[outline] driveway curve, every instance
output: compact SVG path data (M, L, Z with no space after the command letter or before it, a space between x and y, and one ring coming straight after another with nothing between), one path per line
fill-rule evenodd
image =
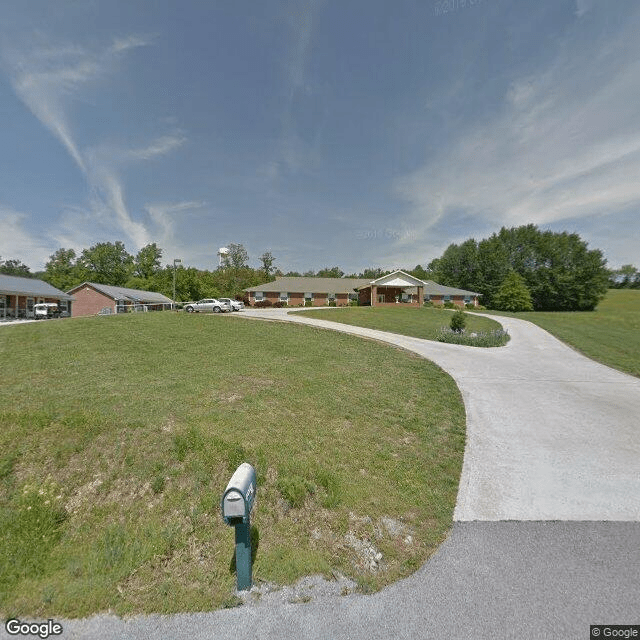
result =
M453 528L449 537L417 573L375 594L339 596L304 592L303 605L284 590L231 610L169 616L140 616L126 620L110 615L63 621L64 637L103 640L163 638L198 640L223 638L385 640L396 639L589 639L591 625L639 625L640 561L640 381L585 358L534 325L512 318L496 318L513 337L507 347L485 349L445 344L290 314L283 310L246 310L238 317L296 322L371 338L403 347L435 362L453 376L462 392L467 414L467 442Z
M512 339L505 347L481 348L447 344L324 320L313 319L279 310L245 310L245 317L297 322L383 341L414 352L436 363L454 378L462 393L467 415L467 442L454 519L458 521L555 520L640 521L640 380L593 361L575 351L536 325L519 319L491 316L509 331Z

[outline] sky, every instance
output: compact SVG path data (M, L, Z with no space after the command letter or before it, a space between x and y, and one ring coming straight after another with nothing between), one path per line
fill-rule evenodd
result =
M370 267L395 268L427 265L452 243L485 238L502 228L534 223L544 230L576 232L594 249L602 250L611 268L631 263L640 268L640 8L638 0L395 0L263 0L259 2L210 0L1 0L0 13L0 258L21 260L36 272L61 246L79 252L100 242L122 241L131 254L153 241L163 250L163 263L214 269L219 248L231 243L243 244L256 268L261 254L269 250L284 273L339 266L349 274Z

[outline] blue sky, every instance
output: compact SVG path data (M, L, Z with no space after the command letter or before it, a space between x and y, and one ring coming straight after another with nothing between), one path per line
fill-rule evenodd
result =
M302 270L338 265L349 273L368 267L425 266L452 242L486 237L501 227L534 223L547 230L577 232L594 248L602 249L612 268L629 262L640 267L640 4L635 0L459 0L247 1L187 0L2 0L0 10L0 257L20 259L37 271L60 246L80 251L98 242L121 240L132 254L151 241L163 248L165 264L181 257L187 266L215 268L217 249L231 242L244 244L255 267L262 252L271 250L281 270Z

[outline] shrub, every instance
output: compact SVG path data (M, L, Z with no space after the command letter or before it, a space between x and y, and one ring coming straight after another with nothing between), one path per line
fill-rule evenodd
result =
M279 300L275 302L274 302L272 306L275 308L282 308L285 306L287 306L285 302L284 304L283 302Z
M425 301L423 305L425 307L434 307L434 306L433 302L429 300L430 301Z
M311 300L305 299L304 306L307 307L312 307L313 305L313 301Z
M450 301L444 302L443 307L443 308L448 309L454 309L456 305L452 302Z
M480 307L476 307L473 303L466 303L465 306L465 308L469 310L473 310Z
M506 277L495 295L493 301L495 308L499 310L516 312L519 311L533 311L533 305L530 292L523 278L516 271L511 271Z
M260 301L257 301L254 305L255 308L261 308L272 307L273 303L269 300L268 299L264 299Z
M466 315L462 309L458 309L453 315L451 320L450 325L451 330L457 333L462 333L466 325Z
M333 300L331 301L330 301L328 306L332 307L336 307L336 302L337 301Z

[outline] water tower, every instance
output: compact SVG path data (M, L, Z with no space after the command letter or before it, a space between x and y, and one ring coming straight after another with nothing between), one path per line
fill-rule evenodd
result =
M217 254L219 258L219 266L222 266L223 261L225 257L229 254L229 249L225 247L220 247Z

